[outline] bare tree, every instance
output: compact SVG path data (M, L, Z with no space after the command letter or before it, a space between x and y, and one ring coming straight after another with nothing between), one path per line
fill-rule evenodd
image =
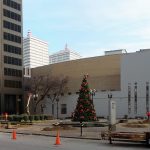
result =
M32 77L30 78L31 79L25 80L25 84L26 88L28 88L29 93L33 94L32 95L32 99L34 103L34 113L36 113L39 102L40 103L44 100L46 96L49 96L50 100L52 100L53 103L63 91L64 93L67 88L68 78L69 77L63 76L56 77L48 75L47 75L45 76L40 76ZM28 106L29 108L29 104L28 102Z
M52 110L53 108L54 102L58 100L61 95L62 95L68 90L66 84L67 86L68 81L68 77L64 77L62 78L63 77L57 79L57 85L54 89L53 87L49 92L49 95L48 95L52 103Z

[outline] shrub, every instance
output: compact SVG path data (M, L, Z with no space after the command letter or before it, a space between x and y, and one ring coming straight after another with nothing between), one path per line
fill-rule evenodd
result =
M31 116L30 114L29 119L31 122L34 120L34 116L32 115Z
M42 115L44 116L44 120L52 120L54 118L52 116L48 115Z
M34 118L34 120L38 121L39 119L40 121L40 116L39 115L35 115Z
M13 121L21 122L22 118L22 116L18 115L14 115L13 118L12 122Z
M40 115L40 120L44 120L44 115Z
M14 121L14 116L13 115L9 115L8 117L8 121Z
M26 123L29 119L29 116L27 115L23 115L22 118Z

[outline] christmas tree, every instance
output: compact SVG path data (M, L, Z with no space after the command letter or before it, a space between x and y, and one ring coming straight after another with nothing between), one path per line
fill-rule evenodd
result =
M95 121L97 120L95 111L92 98L91 99L91 95L88 83L87 81L88 75L84 75L84 76L81 86L79 93L79 95L76 107L74 113L72 115L72 120L75 121L80 121L80 122L84 121L86 122L91 121Z

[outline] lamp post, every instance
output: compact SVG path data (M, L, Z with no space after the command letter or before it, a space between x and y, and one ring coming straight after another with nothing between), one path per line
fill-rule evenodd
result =
M44 104L42 104L40 105L41 109L41 113L43 114L44 112L44 108L46 108L46 105Z
M83 129L82 131L83 125L84 125L82 121L80 121L80 136L82 136L82 134L83 132L82 133Z
M93 97L95 96L96 90L97 89L91 89L90 92L92 99L92 104L93 102Z
M38 94L33 94L33 99L35 103L35 105L38 98ZM36 113L36 106L34 108L34 113Z
M109 131L111 131L111 108L110 104L111 106L112 93L108 93L108 97L109 101L108 103L109 109L108 107L109 113Z
M58 108L59 110L58 106L59 98L56 98L57 106L57 120L58 118Z
M37 101L38 95L39 94L33 94L34 101Z
M109 93L108 95L109 101L111 101L112 95L112 93Z

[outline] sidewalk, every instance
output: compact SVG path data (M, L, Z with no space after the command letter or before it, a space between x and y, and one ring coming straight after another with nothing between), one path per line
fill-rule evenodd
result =
M100 134L102 130L107 130L107 127L83 127L82 130L82 137L81 134L81 128L79 127L72 127L65 130L60 129L59 132L61 137L72 138L90 139L100 140L101 138L101 134ZM57 130L53 131L43 131L43 128L50 127L50 128L54 126L52 124L57 121L48 121L50 122L42 123L35 123L32 125L25 127L18 127L16 130L15 128L17 134L35 135L48 136L50 136L55 137L57 133ZM10 129L0 128L0 132L11 133L14 129Z
M101 139L101 132L109 130L108 129L108 127L83 127L82 130L82 137L81 134L81 128L79 127L71 127L66 130L59 130L60 134L61 137L72 138L88 139L92 139L99 140ZM18 128L14 130L16 130L17 134L36 135L47 136L50 136L55 137L57 132L57 130L53 131L43 131L43 129L47 127L52 128L53 126L52 124L57 122L57 120L51 120L51 121L40 123L35 123L32 125L24 127L18 127ZM117 131L132 132L150 132L150 124L148 128L131 128L123 127L122 124L118 124L117 127ZM12 132L14 129L10 129L0 128L0 132L12 133Z

